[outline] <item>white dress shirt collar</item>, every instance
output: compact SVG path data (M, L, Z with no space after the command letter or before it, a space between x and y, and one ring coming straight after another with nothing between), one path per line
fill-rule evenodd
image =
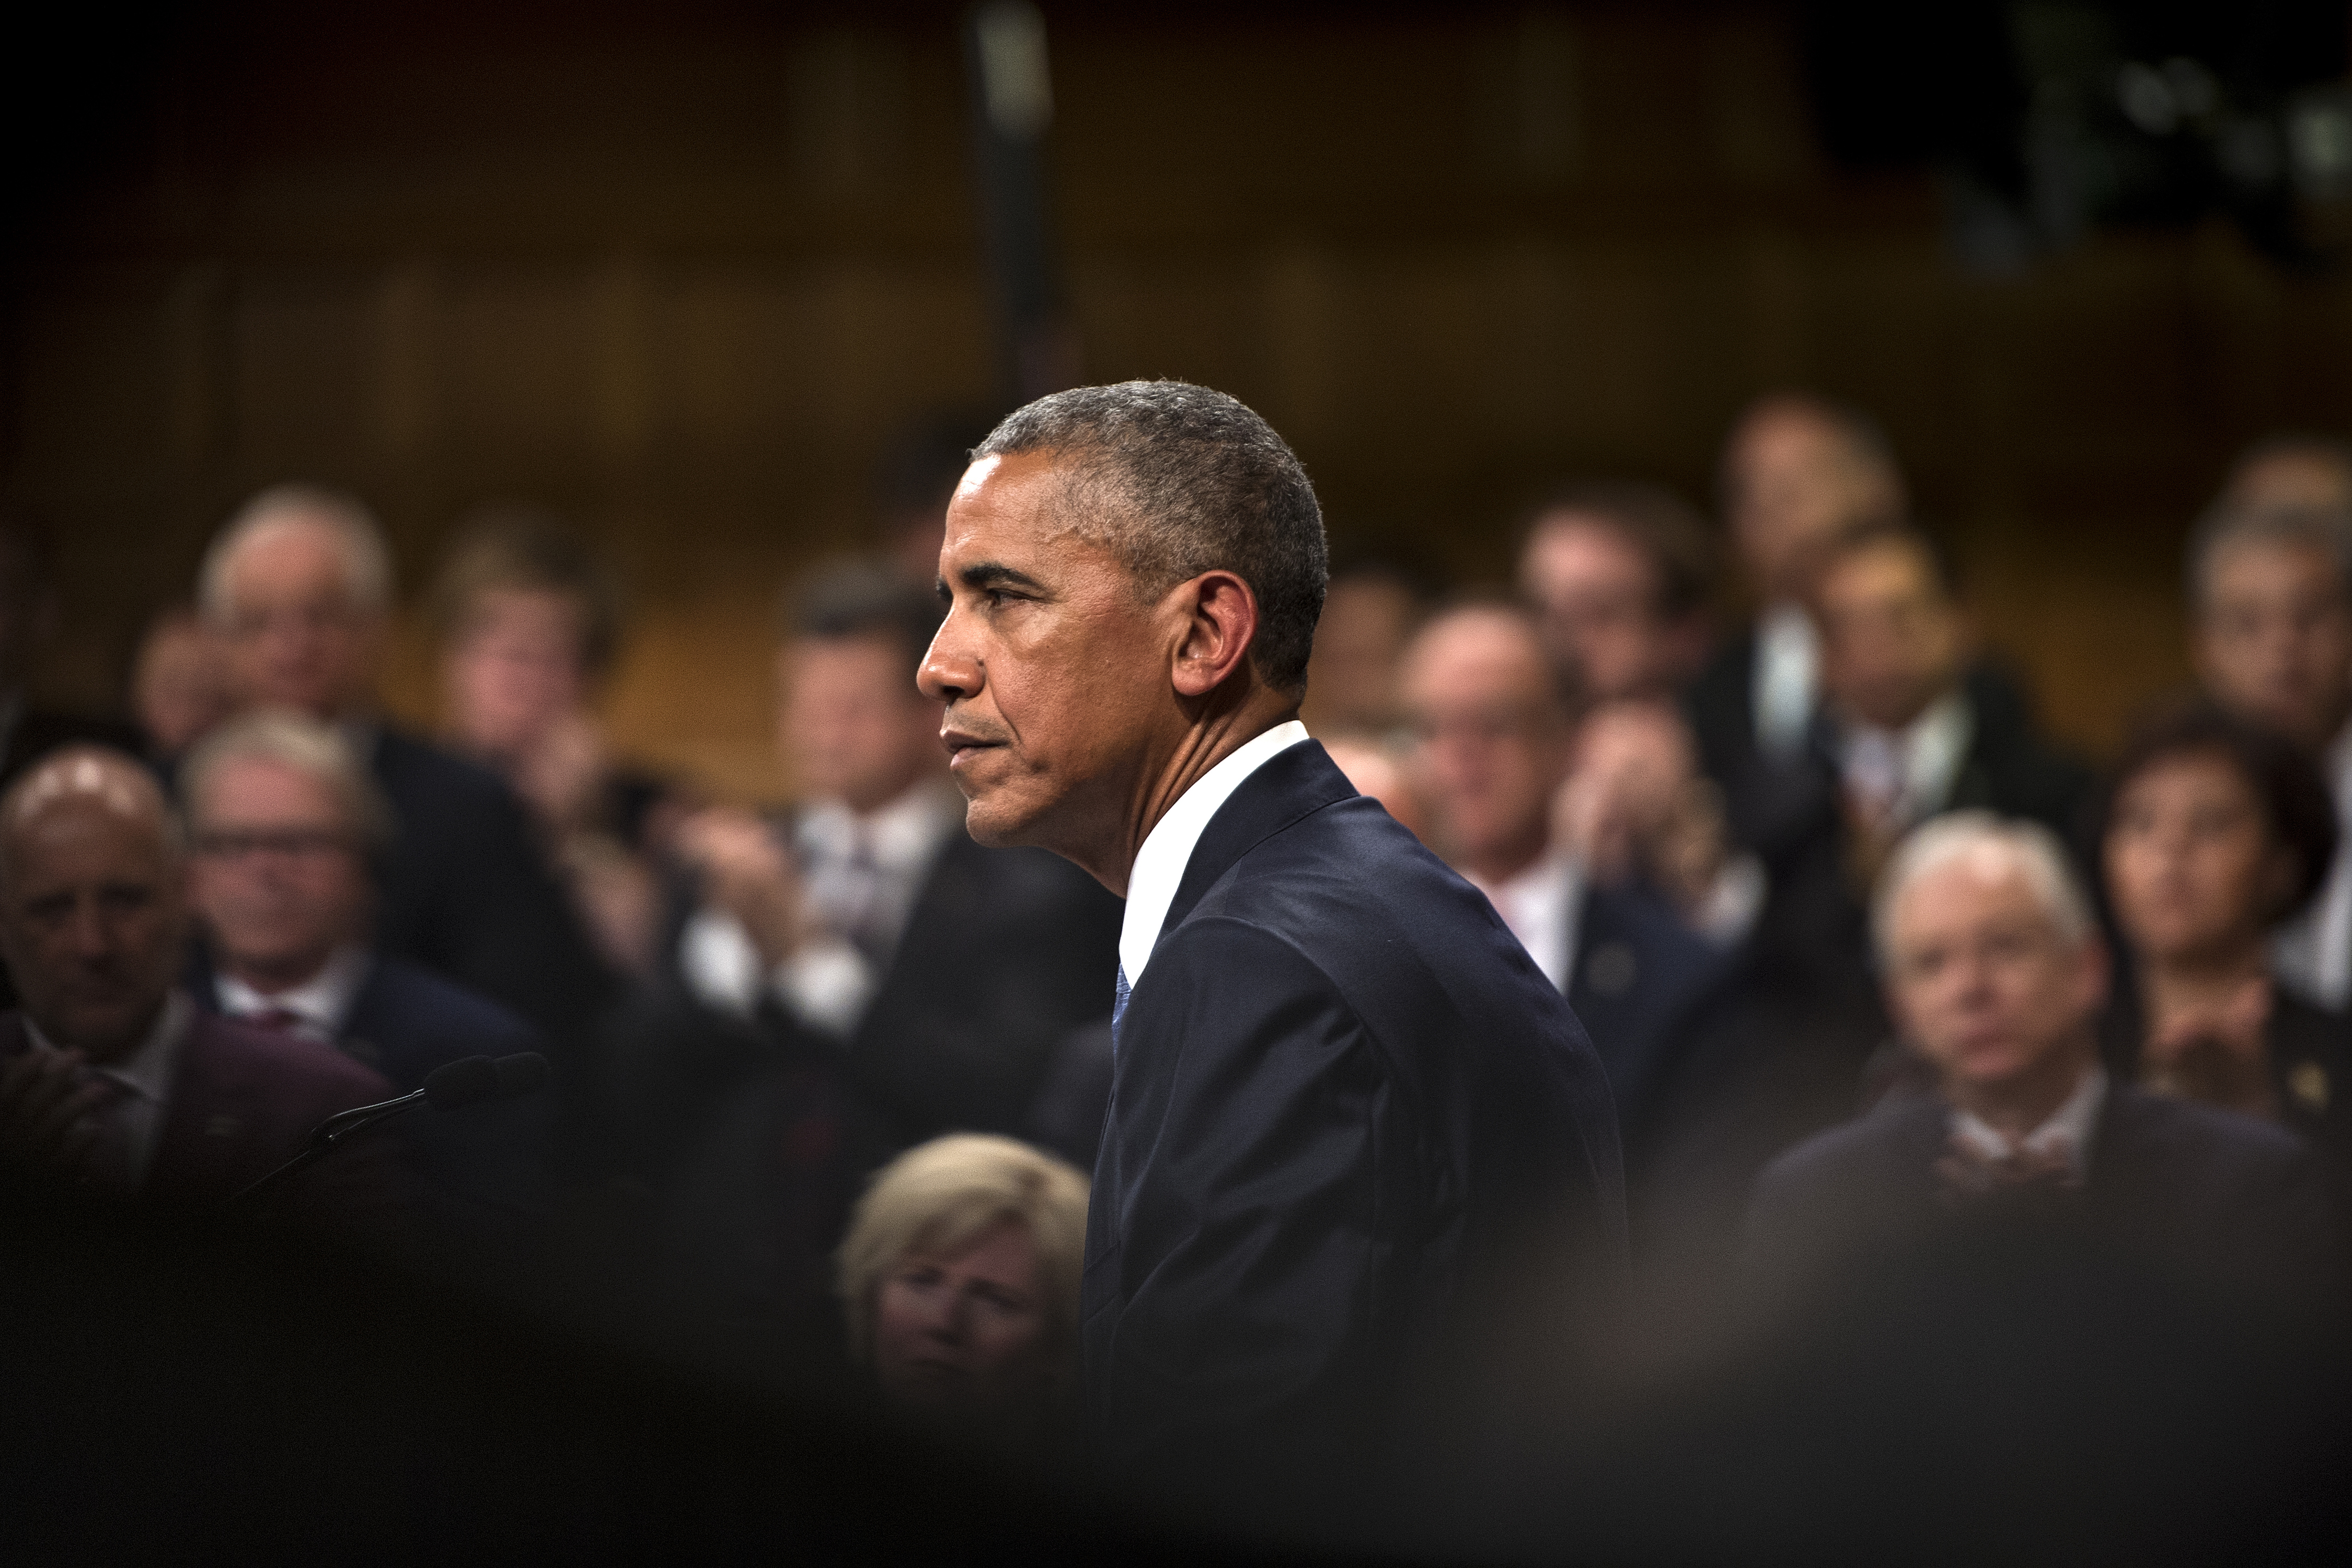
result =
M1817 701L1818 637L1811 619L1801 606L1785 603L1770 606L1759 620L1751 696L1759 747L1769 755L1786 756L1802 746Z
M2095 1064L2086 1069L2067 1100L2038 1126L2015 1142L1970 1111L1954 1110L1949 1129L1954 1136L1989 1159L2000 1160L2020 1153L2043 1155L2064 1153L2078 1177L2086 1176L2097 1120L2108 1089L2108 1077L2103 1067Z
M1131 987L1139 983L1201 835L1216 812L1246 780L1274 756L1310 738L1302 722L1293 720L1277 725L1244 743L1188 788L1168 809L1139 847L1130 875L1118 949L1120 964Z
M804 850L845 860L853 857L861 841L877 869L897 876L918 876L961 820L963 803L960 793L944 781L927 779L863 819L839 801L824 801L808 805L794 825L794 837Z
M1974 737L1974 714L1964 692L1955 689L1936 700L1916 718L1900 730L1882 730L1858 725L1844 726L1840 738L1841 763L1849 783L1869 796L1883 775L1894 791L1886 803L1893 821L1906 826L1937 814L1947 804Z
M370 958L364 948L348 947L337 951L311 980L272 995L223 972L215 976L215 994L221 1012L233 1018L249 1017L281 1009L297 1015L296 1032L322 1042L334 1042L370 970Z

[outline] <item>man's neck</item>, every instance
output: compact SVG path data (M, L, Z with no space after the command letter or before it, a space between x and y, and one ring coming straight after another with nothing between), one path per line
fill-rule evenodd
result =
M255 959L223 955L219 972L267 997L274 997L312 983L324 974L340 945L292 957Z
M2063 1106L2095 1062L2095 1044L2086 1030L2075 1040L2026 1071L1995 1084L1947 1083L1946 1099L1958 1109L1971 1113L2013 1143L2026 1137Z
M2204 952L2161 958L2142 955L2138 987L2150 1023L2160 1027L2168 1018L2206 1012L2237 1000L2250 983L2266 978L2270 972L2268 954L2260 934Z
M1118 838L1107 847L1099 866L1078 859L1118 896L1126 898L1136 858L1150 834L1180 798L1223 760L1261 734L1297 717L1298 700L1261 689L1234 707L1206 711L1139 771Z

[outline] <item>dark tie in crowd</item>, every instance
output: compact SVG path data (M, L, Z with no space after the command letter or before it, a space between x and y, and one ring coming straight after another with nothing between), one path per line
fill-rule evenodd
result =
M1869 1382L1860 1345L1947 1334L1985 1301L2028 1301L2062 1346L2192 1303L2215 1334L2322 1342L2343 1328L2352 1122L2352 447L2285 437L2250 451L2196 525L2188 564L2196 688L2147 713L2104 777L2042 733L2024 679L1974 637L1969 584L1866 416L1795 393L1753 405L1722 453L1719 529L1665 488L1616 479L1562 484L1526 510L1512 584L1441 588L1396 561L1329 561L1317 498L1282 438L1231 398L1176 383L1056 394L988 429L919 433L890 457L877 549L793 583L775 661L782 811L721 805L609 749L596 689L624 648L620 592L560 519L501 510L461 528L427 605L443 659L440 735L395 723L378 697L397 592L383 536L357 499L297 485L264 491L221 528L189 596L150 622L130 691L136 726L34 707L32 674L53 594L34 533L0 532L0 1155L30 1200L323 1241L389 1268L520 1290L741 1371L835 1369L905 1421L1025 1462L1095 1467L1139 1496L1372 1545L1433 1517L1503 1531L1551 1518L1538 1475L1587 1419L1717 1355L1790 1356L1819 1390ZM553 1067L544 1091L441 1105L452 1064L534 1053ZM425 1102L243 1198L340 1113L421 1092Z

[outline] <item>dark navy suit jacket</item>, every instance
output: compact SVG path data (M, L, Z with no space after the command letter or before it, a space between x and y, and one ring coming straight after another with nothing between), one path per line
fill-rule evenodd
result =
M1105 1458L1139 1477L1346 1475L1391 1454L1399 1399L1497 1291L1567 1275L1612 1283L1625 1267L1622 1175L1613 1111L1600 1061L1567 1005L1481 896L1350 784L1311 741L1276 754L1242 784L1205 826L1117 1032L1114 1085L1089 1213L1081 1330L1091 1424Z
M394 1125L410 1149L427 1199L442 1216L471 1228L501 1228L542 1213L548 1200L547 1162L553 1113L551 1096L543 1090L521 1100L409 1112ZM541 1036L516 1016L414 963L378 952L344 1017L335 1043L344 1055L380 1074L403 1094L415 1089L439 1066L471 1056L497 1057L544 1049ZM214 974L200 953L189 971L189 988L207 1012L219 1009Z
M1696 933L1654 891L1636 886L1589 889L1583 893L1567 994L1572 1011L1587 1031L1606 1069L1628 1147L1643 1142L1685 1058L1703 1033L1721 1025L1736 965L1734 956Z

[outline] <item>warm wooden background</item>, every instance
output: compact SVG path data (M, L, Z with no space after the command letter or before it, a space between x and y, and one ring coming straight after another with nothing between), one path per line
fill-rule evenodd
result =
M157 43L9 216L5 484L60 536L70 617L44 683L79 702L110 700L137 622L186 584L205 537L243 493L289 476L353 486L383 510L408 584L421 584L455 515L486 499L530 499L580 518L625 574L638 616L609 714L625 745L746 797L787 787L767 752L767 642L775 588L794 565L862 538L873 456L897 422L934 405L987 401L992 375L951 7L912 5L802 20L772 8L712 3L487 23L465 8L389 8L367 22L267 5L204 14ZM2006 281L1963 276L1947 260L1930 180L1837 178L1815 151L1786 18L1769 7L1349 13L1263 20L1241 7L1114 24L1052 5L1055 191L1090 378L1177 374L1234 391L1291 437L1323 490L1336 542L1408 554L1461 577L1499 573L1510 498L1556 474L1647 474L1703 500L1725 423L1759 389L1801 382L1876 409L1897 439L1927 511L1956 531L1991 636L2027 666L2058 729L2091 748L2111 743L2131 707L2181 675L2177 587L2180 536L2238 445L2277 425L2352 429L2352 292L2342 280L2282 275L2224 230L2105 237ZM404 638L394 700L427 717L429 668L413 630Z

